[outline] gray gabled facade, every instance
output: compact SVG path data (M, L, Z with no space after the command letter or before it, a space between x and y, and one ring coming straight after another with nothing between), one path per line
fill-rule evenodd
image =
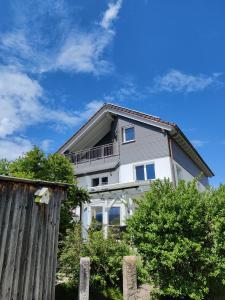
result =
M59 152L69 157L74 166L75 172L79 185L88 189L91 194L91 203L83 206L81 213L84 226L88 228L94 218L103 225L106 231L108 227L113 225L122 226L126 225L126 220L132 213L134 209L133 199L147 190L152 180L167 178L176 184L181 179L188 181L201 175L198 184L200 190L203 190L208 184L208 178L214 175L213 173L179 128L175 124L163 121L156 117L111 104L105 104L76 134L59 149Z

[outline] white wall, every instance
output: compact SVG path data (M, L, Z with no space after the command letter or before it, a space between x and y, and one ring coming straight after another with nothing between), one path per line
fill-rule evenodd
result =
M170 157L164 157L158 159L147 161L142 161L134 163L122 165L120 166L119 175L119 182L122 183L126 183L135 181L135 165L137 165L149 163L154 163L155 165L155 174L157 179L162 179L167 178L171 180L172 180L172 176L171 167Z

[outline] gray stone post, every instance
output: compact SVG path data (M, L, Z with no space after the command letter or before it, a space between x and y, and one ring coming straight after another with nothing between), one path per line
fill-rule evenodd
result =
M79 300L89 300L89 290L90 272L90 258L88 257L82 257L84 258L80 258L80 274L79 291Z
M137 300L137 280L136 261L136 256L125 256L123 259L123 299L126 300Z

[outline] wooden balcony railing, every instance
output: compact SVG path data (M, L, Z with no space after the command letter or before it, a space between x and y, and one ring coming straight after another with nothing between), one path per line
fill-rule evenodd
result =
M73 163L77 165L78 164L95 160L99 159L103 159L108 157L113 156L119 155L119 152L118 143L109 143L111 144L106 144L104 145L91 148L87 149L77 152L71 152L65 155L71 160L72 164Z

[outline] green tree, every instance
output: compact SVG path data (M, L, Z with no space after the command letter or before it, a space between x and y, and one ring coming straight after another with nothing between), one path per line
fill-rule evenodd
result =
M5 159L1 159L0 162L0 175L8 176L9 174L9 162Z
M220 283L225 277L225 241L224 237L225 227L225 189L223 185L217 190L211 190L201 193L197 190L195 181L187 184L181 181L176 189L170 181L155 181L151 186L150 191L145 194L141 199L137 200L138 207L133 216L128 222L128 235L134 245L142 256L149 275L157 288L158 286L161 295L169 295L175 297L186 296L192 299L204 299L205 295L209 292L210 282L215 279Z
M73 226L72 218L74 209L83 202L89 201L89 195L84 189L78 188L74 174L74 170L72 165L67 158L58 153L46 155L45 153L36 146L34 148L23 156L11 162L5 160L0 160L0 175L6 175L16 177L34 179L51 181L56 182L68 183L72 185L67 192L67 200L63 202L61 210L60 227L60 235L61 237L65 234L67 229Z

